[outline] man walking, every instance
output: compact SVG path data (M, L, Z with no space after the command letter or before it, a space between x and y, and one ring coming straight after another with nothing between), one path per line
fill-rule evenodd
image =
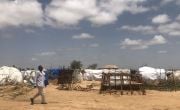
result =
M34 103L34 99L35 99L39 96L41 96L41 104L47 104L46 100L45 99L45 95L44 91L45 85L44 83L45 79L45 71L44 73L43 68L40 64L40 66L38 66L38 70L39 70L36 74L35 83L36 81L36 86L38 90L37 94L34 95L34 97L30 98L31 104L32 106Z

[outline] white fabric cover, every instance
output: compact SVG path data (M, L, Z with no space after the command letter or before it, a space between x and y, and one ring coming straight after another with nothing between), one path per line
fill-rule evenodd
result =
M85 72L83 78L85 80L101 80L102 76L103 70L95 70L89 69L85 69Z
M9 77L10 80L13 80L17 82L22 82L23 79L22 74L18 69L13 67L4 66L0 68L0 84L3 84L4 83L4 79L8 77Z
M140 67L139 69L140 75L141 73L143 77L146 78L153 80L154 80L161 76L161 78L165 78L165 69L161 69L155 68L144 66L145 67Z

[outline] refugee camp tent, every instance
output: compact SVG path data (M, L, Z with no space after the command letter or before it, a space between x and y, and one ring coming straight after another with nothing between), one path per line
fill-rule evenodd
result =
M99 69L103 70L103 73L115 73L118 68L118 66L110 64L108 65L106 65Z
M166 72L167 78L173 78L174 77L176 79L180 79L180 70L167 70Z
M175 78L180 79L180 70L176 70L175 72L174 70L174 74Z
M13 67L4 66L0 68L0 84L4 84L6 79L8 79L8 81L21 82L22 82L23 79L22 74L18 69Z
M107 65L103 66L103 69L118 69L118 66L116 65L114 65L110 64L112 65Z
M144 67L140 67L139 69L139 73L142 74L143 77L149 79L154 80L160 78L162 79L165 78L165 69L154 68L145 66Z
M26 82L33 84L34 84L34 80L36 76L36 70L24 70L26 71L21 71L23 77L24 83L28 83Z
M62 70L57 68L53 68L55 69L49 69L48 68L47 73L49 77L49 79L57 79L60 74Z
M103 70L97 70L89 69L85 69L83 75L83 79L86 80L101 80L102 76Z

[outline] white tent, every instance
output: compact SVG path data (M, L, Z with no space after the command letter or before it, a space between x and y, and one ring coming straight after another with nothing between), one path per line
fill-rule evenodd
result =
M103 71L103 73L125 73L130 74L131 70L130 72L130 69L102 69Z
M180 79L180 70L176 70L174 73L174 76L179 79Z
M86 80L101 80L102 76L103 70L96 70L88 69L83 70L85 71L84 76L83 74L83 79Z
M129 74L128 73L130 74L130 70L128 69L106 69L98 70L86 69L84 70L85 72L83 75L83 79L86 80L101 80L102 78L102 73L121 73L121 72Z
M36 70L27 70L25 71L21 71L21 72L23 76L25 84L27 82L34 83L34 82L36 75Z
M17 68L4 66L0 68L0 84L3 84L4 83L6 78L9 78L7 79L12 80L16 82L22 82L23 79L22 74Z
M165 72L167 73L165 74L167 74L172 77L173 77L173 74L176 79L180 79L180 70L169 70Z
M144 66L145 67L140 67L139 69L140 75L141 73L143 77L154 80L158 78L158 77L163 78L165 78L165 69L161 69L155 68Z

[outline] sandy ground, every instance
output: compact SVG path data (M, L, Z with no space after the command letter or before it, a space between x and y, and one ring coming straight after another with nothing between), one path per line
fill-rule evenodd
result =
M7 99L5 100L1 98L0 101L0 110L180 110L180 92L167 92L151 91L147 91L147 95L137 95L139 94L133 95L123 95L123 96L116 94L111 95L109 94L99 94L98 91L91 91L87 92L83 91L72 91L58 90L56 85L49 85L46 89L46 95L48 103L49 104L45 105L40 104L40 98L39 98L34 102L37 104L31 105L30 104L29 99L36 91L36 89L35 89L26 95L17 97L16 99L12 100Z

